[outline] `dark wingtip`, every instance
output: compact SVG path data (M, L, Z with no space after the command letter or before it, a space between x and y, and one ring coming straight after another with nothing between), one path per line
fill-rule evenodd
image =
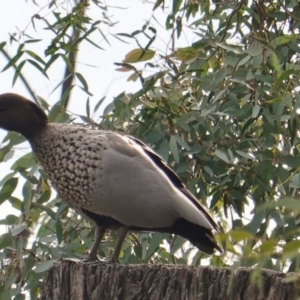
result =
M191 241L198 249L207 254L212 255L215 251L216 250L221 253L223 253L223 251L217 243L215 239L212 234L207 234L206 232L205 237L206 235L205 243L202 242L204 241ZM209 240L210 242L207 241Z
M169 230L174 233L182 236L187 239L200 250L205 253L210 255L214 253L215 249L221 253L224 251L219 247L213 235L212 230L190 222L184 219L178 219Z

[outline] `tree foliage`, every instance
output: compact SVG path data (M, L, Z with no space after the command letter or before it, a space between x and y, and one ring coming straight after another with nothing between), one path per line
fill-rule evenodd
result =
M54 64L63 62L66 70L60 84L61 96L53 106L32 93L33 98L46 110L51 122L73 122L74 118L66 109L79 88L87 95L86 112L80 120L88 125L111 130L120 130L139 138L154 148L177 173L195 195L208 209L220 225L221 231L216 236L225 252L210 258L199 252L182 238L160 233L146 234L130 234L124 244L120 263L149 262L191 264L208 263L217 266L254 266L287 271L299 271L299 229L297 225L300 206L298 199L300 190L299 87L299 43L300 7L298 1L261 1L157 0L151 8L153 12L152 18L133 32L122 32L105 37L103 27L114 26L105 13L109 9L100 1L74 1L71 7L52 0L49 4L50 15L33 15L32 26L39 20L53 33L53 40L48 40L42 56L34 50L41 40L23 33L19 36L12 35L11 43L18 46L16 52L10 55L6 51L7 41L0 42L0 49L8 59L3 71L14 67L13 84L22 79L29 88L35 83L23 75L23 70L29 63L43 76L48 77L48 70ZM93 232L91 224L77 216L58 198L31 152L14 161L10 172L0 179L0 204L7 200L19 211L19 215L8 214L0 223L8 225L10 229L0 237L1 260L0 285L1 299L24 299L24 292L29 292L31 299L36 299L39 293L40 283L47 269L60 257L83 258L92 244ZM106 106L102 98L91 108L94 91L90 90L84 74L76 71L76 54L84 42L101 51L103 47L94 41L95 34L102 34L104 44L114 37L122 44L129 41L135 43L122 62L116 62L118 72L128 72L128 80L139 82L140 88L134 93L121 92ZM12 160L15 147L24 141L24 137L9 132L4 139L0 154L1 161ZM100 257L110 255L115 239L115 233L106 236L99 252ZM157 43L163 30L168 33L167 49L157 49ZM99 9L99 19L89 18L88 9ZM166 18L157 22L156 12L164 10ZM103 112L100 121L93 120L91 116L99 110Z

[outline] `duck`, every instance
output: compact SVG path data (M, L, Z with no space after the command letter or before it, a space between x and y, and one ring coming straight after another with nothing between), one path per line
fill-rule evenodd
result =
M213 231L218 231L218 226L211 216L198 200L186 187L177 175L160 156L144 143L135 137L119 132L88 128L83 125L49 123L46 114L38 105L22 96L14 93L0 94L0 128L21 134L27 139L38 160L61 199L67 203L73 210L96 225L94 241L88 255L87 260L92 261L98 261L98 249L107 230L117 231L117 241L113 252L107 263L117 263L124 240L128 232L159 232L179 235L188 240L202 252L212 255L216 250L223 253L214 236Z

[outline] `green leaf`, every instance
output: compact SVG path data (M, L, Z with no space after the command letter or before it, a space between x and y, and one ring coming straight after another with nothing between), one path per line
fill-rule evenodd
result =
M40 273L46 271L51 267L52 267L55 262L57 262L57 260L53 259L52 260L48 260L40 263L38 264L37 265L34 270L35 273Z
M269 201L263 204L258 207L258 211L264 210L267 209L272 209L280 207L285 207L283 208L296 211L300 210L300 201L296 199L289 197L283 197L279 200L275 201Z
M252 114L252 118L257 118L258 115L260 111L260 106L259 105L255 105L253 108Z
M179 154L177 145L176 138L173 134L170 138L170 149L173 156L177 164L178 162L179 164Z
M31 40L27 40L23 43L28 44L33 43L37 43L42 41L42 39L29 39Z
M164 5L164 0L157 0L153 8L153 11L163 3Z
M284 85L284 81L287 80L289 80L289 76L294 73L294 69L290 69L281 74L277 80L275 82L272 88L272 91L276 91L283 83Z
M17 145L26 141L26 138L23 136L17 133L13 132L9 132L3 140L3 142L9 141L8 145L5 146L9 148L16 145Z
M241 156L247 158L248 159L255 160L255 157L252 156L243 151L239 150L235 150L236 152L237 153Z
M10 196L8 200L11 203L12 207L18 210L21 210L22 205L22 201L19 199L15 197L11 196Z
M265 209L259 209L254 215L250 223L245 226L245 230L250 232L253 235L255 235L260 227L263 220L264 218L265 220L266 214Z
M169 153L170 149L169 143L166 139L162 141L160 145L159 153L163 159L167 162L169 157Z
M185 150L190 151L191 149L189 145L179 136L178 135L174 135L175 138L178 144L184 148Z
M122 61L125 63L135 63L149 60L153 58L156 52L150 49L145 50L143 49L135 49L133 50L132 50L128 53L126 55L124 60Z
M300 157L296 157L291 155L288 155L282 158L282 163L287 165L292 168L299 168L300 166Z
M33 154L31 153L29 153L20 158L12 165L11 169L13 170L22 169L26 169L30 168L34 166L35 162L33 158Z
M293 240L295 241L291 241L285 245L283 245L283 249L282 253L285 259L286 258L290 258L294 256L299 254L300 242L299 240Z
M0 225L12 225L16 223L18 219L19 218L14 215L10 214L6 216L5 219L0 220Z
M13 66L15 66L15 65L20 58L21 58L24 53L24 52L21 51L17 53L14 57L10 59L8 63L2 70L2 72L6 71L8 69Z
M104 117L106 115L107 115L112 112L115 108L115 104L112 102L108 104L105 108L103 112Z
M41 209L41 210L46 212L53 220L56 220L56 213L52 211L53 210L49 207L43 205L39 203L35 202L34 205L34 207Z
M0 186L4 186L2 185L9 179L15 176L15 172L10 172L12 173L9 173L2 178L0 182Z
M36 95L37 104L44 110L49 110L49 104L45 99L40 96Z
M26 229L27 229L27 227L26 223L20 223L22 224L17 224L12 227L11 231L11 235L13 236L17 236Z
M222 160L229 164L230 162L230 160L227 153L226 152L222 150L216 149L215 154L218 157Z
M106 96L105 96L101 98L96 104L94 108L94 109L93 113L97 112L100 107L105 99L106 99Z
M44 71L45 72L47 71L52 64L56 61L59 56L59 54L53 54L55 55L51 55L50 59L48 61L45 66Z
M187 240L184 238L180 236L176 236L176 237L173 242L172 245L171 252L169 253L174 254L180 249L181 249L186 242Z
M182 1L183 0L173 0L172 11L173 15L177 15L175 14L179 11Z
M10 292L10 290L4 290L4 291L1 295L1 300L12 300Z
M7 147L0 149L0 162L5 161L7 161L9 158L5 160L4 161L4 157L6 157L7 153L8 153L12 154L9 156L12 156L14 152L14 151L10 149Z
M14 191L18 183L18 178L11 178L6 181L1 189L0 196L0 204L1 204L11 196L11 195Z
M48 78L48 77L45 71L36 61L29 59L25 60L32 65L37 69L47 78Z
M42 204L46 202L50 199L51 193L49 189L45 189L39 198L38 197L37 203Z
M248 239L254 239L254 234L252 234L245 230L241 229L235 229L228 232L224 238L226 239L228 234L228 236L230 236L234 243L244 241Z
M65 202L61 202L58 207L58 209L56 213L56 218L57 220L60 215L61 214L64 212L68 211L69 207Z
M238 63L236 67L238 70L238 67L245 65L251 58L250 54L249 56L248 54L247 56L241 59Z
M3 234L0 236L0 250L6 248L11 245L13 241L12 240L12 236L10 232Z
M46 64L43 59L34 52L29 50L28 50L23 51L28 54L30 56L44 65L46 65Z
M275 70L276 72L276 76L279 77L282 73L282 69L280 64L278 58L274 52L272 52L270 56L270 62L272 66Z
M290 34L288 35L281 35L276 37L271 41L271 45L274 47L276 47L290 42L295 40L299 40L300 36L300 35L296 35Z
M15 296L13 300L25 300L26 298L27 297L23 294L19 294Z
M150 244L146 252L146 256L142 259L147 262L151 257L158 249L160 244L162 243L164 236L164 234L160 233L154 233L153 232L152 237L150 240Z
M253 57L253 56L257 56L263 53L264 50L262 46L255 46L251 47L248 49L244 51L249 54Z
M189 47L179 48L174 52L174 56L178 59L185 62L193 59L199 57L200 53L204 50L200 49L196 49L193 47L187 46Z
M26 216L29 216L30 214L29 212L30 210L32 198L32 190L31 183L28 181L27 180L23 186L22 192L23 198L23 209Z
M74 75L74 70L73 65L68 58L68 57L63 54L60 54L60 55L64 61L69 71L72 75L73 77Z
M0 51L2 51L2 50L6 44L6 42L1 42L0 45Z
M212 83L212 87L215 88L223 81L228 74L228 70L227 67L223 67L222 69L215 74L215 78L213 82Z
M235 47L229 46L225 44L216 43L217 46L228 51L231 51L235 53L236 54L241 54L243 53L241 49L239 48L241 47Z
M89 119L90 117L90 99L88 96L86 103L86 114Z
M61 123L65 123L68 119L69 121L69 116L65 111L64 107L62 106L61 105L59 100L58 104L54 105L50 111L48 118L50 122ZM65 92L65 96L64 100L68 95L66 93L68 92L70 95L71 89L69 89ZM72 88L74 87L73 85Z
M14 74L13 81L12 85L15 86L13 85L17 82L16 81L20 75L21 73L21 71L26 62L27 61L22 61L17 67Z
M88 85L84 77L80 73L76 72L75 74L77 78L81 83L83 85L84 91L88 93L88 94L92 96L93 95L89 93L89 90Z

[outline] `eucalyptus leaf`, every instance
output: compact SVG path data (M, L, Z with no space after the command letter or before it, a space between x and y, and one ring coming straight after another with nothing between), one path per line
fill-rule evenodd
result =
M38 264L37 265L34 270L35 273L40 273L46 271L51 267L52 267L55 262L57 262L57 260L47 260Z

